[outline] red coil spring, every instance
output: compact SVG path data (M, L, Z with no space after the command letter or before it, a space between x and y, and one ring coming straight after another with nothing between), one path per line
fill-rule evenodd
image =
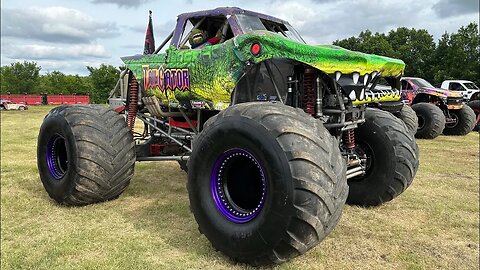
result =
M315 85L315 75L314 71L310 69L306 69L304 75L304 85L303 106L303 110L307 113L311 115L315 115L315 102L316 98Z
M355 148L356 147L355 140L355 134L354 129L350 129L343 132L342 136L344 147L347 150L351 150Z
M132 75L131 80L129 86L129 101L127 115L127 126L133 131L134 129L136 114L138 110L138 90L139 88L137 80Z

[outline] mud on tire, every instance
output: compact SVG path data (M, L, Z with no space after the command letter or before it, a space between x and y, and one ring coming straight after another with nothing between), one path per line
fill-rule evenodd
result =
M134 172L135 152L132 134L126 125L124 118L110 109L96 105L75 105L71 106L62 106L52 109L45 118L39 132L37 151L37 162L41 180L49 196L59 203L70 205L79 206L113 199L119 196L127 187Z
M356 130L357 153L362 152L368 157L366 175L349 179L348 184L350 189L347 201L348 204L364 206L376 206L391 200L401 194L412 182L419 165L418 154L418 147L413 136L408 133L406 125L400 120L388 112L368 107L365 116L367 121Z
M450 116L458 120L453 124L446 124L442 134L446 135L453 135L462 136L467 134L472 131L476 124L476 119L474 111L468 106L463 106L463 108L458 110L449 110Z
M339 220L348 192L345 162L341 156L336 139L330 135L321 123L300 110L279 104L263 103L242 103L228 108L207 122L204 129L194 143L194 149L189 161L188 190L191 208L200 230L210 241L214 248L223 252L234 260L255 265L279 263L304 253L313 247L331 232Z
M418 118L418 129L415 135L416 138L433 139L437 137L441 134L445 127L445 117L441 109L435 105L430 103L418 103L411 106L414 111L415 111Z

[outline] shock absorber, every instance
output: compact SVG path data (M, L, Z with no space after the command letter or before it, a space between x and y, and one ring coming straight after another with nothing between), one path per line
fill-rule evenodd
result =
M134 76L132 74L129 85L129 89L128 102L129 100L127 115L127 125L131 130L133 133L134 129L135 122L136 116L136 114L138 110L138 92L139 88L138 83Z
M347 150L352 150L356 147L355 140L355 133L354 129L349 129L345 131L344 131L342 135L343 144L346 151Z
M303 110L307 113L314 116L315 112L316 91L315 88L315 71L312 69L305 69L304 78L304 88L303 101L302 99L303 105Z

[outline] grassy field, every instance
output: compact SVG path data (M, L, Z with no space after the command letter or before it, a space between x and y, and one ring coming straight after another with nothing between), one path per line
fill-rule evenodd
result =
M130 186L120 198L110 202L78 208L70 208L57 205L48 197L39 179L36 163L36 143L39 127L44 116L51 107L32 107L28 112L1 112L1 269L243 269L248 267L231 261L220 253L213 250L207 239L198 232L196 222L190 213L185 185L187 176L175 162L153 163L137 163L135 176ZM434 140L418 140L421 155L420 168L411 187L397 199L378 208L368 209L346 206L340 223L328 238L306 254L275 268L282 269L479 269L479 133L472 133L464 137L440 137Z

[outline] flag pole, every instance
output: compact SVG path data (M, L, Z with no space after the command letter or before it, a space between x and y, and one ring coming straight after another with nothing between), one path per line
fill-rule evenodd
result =
M152 10L149 10L149 18L146 33L144 47L144 53L145 55L149 54L153 54L155 51L155 42L153 32L152 12Z

